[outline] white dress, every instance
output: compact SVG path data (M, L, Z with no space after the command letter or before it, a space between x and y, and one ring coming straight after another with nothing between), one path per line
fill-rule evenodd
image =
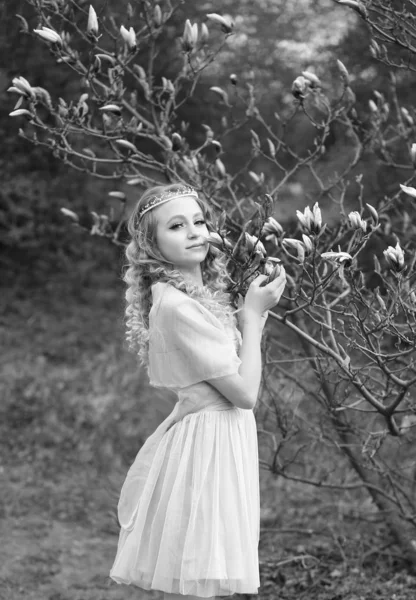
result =
M122 489L118 506L118 514L121 527L117 554L109 576L118 583L133 584L144 589L204 597L227 596L237 593L257 594L259 585L258 549L260 524L258 453L256 424L253 411L236 407L204 380L237 373L241 362L237 352L242 337L235 326L226 326L198 301L165 282L159 282L152 285L153 303L149 318L149 376L151 386L170 388L178 394L178 400L173 411L144 443L128 473Z

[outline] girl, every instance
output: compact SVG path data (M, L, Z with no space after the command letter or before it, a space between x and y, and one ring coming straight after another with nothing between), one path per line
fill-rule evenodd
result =
M118 515L121 528L117 553L110 575L118 583L133 584L147 590L162 590L166 600L189 600L231 595L235 593L258 593L259 581L258 552L260 511L257 435L253 410L259 390L261 371L260 341L268 310L277 304L285 286L284 268L277 279L260 288L266 277L261 274L252 282L245 297L239 331L226 288L229 281L223 255L206 241L213 226L209 207L193 188L177 184L153 187L142 196L129 219L128 228L132 239L126 250L129 265L124 278L129 287L126 293L128 340L148 370L151 386L173 389L178 397L174 410L145 442L130 469L122 488L118 506Z

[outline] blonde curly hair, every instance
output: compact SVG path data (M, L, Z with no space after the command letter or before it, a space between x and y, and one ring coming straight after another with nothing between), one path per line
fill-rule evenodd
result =
M227 272L225 258L219 250L210 245L205 259L201 264L203 288L185 281L182 273L167 262L158 249L156 241L156 229L157 221L152 210L147 211L139 220L139 213L151 196L171 191L176 191L183 186L176 183L172 184L156 186L146 190L137 203L130 216L127 225L131 240L125 251L128 264L122 278L128 286L125 296L126 300L126 337L131 351L138 354L141 365L148 367L149 337L149 314L152 303L151 285L159 281L166 282L199 301L203 305L225 324L236 323L235 315L231 314L235 308L232 303L227 288L232 281ZM209 232L214 230L212 212L206 201L199 197L195 199L202 211Z

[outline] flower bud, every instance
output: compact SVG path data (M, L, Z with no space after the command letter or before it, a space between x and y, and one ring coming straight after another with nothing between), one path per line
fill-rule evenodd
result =
M304 234L302 234L302 237L303 243L305 247L306 252L309 253L313 251L313 245L312 241L310 237Z
M305 79L309 81L311 87L314 88L321 87L321 82L319 78L313 73L309 71L304 71L303 70L302 75Z
M62 208L60 209L62 213L71 219L75 222L79 222L79 218L77 214L74 212L66 208Z
M405 107L402 107L400 110L403 118L406 122L406 124L412 127L414 125L414 121L409 112Z
M305 230L309 233L320 234L322 227L322 217L320 209L318 203L315 203L312 210L308 207L305 208L303 213L298 210L296 211L297 217L300 223Z
M28 116L31 118L34 116L26 109L17 109L8 114L12 117L19 116Z
M416 198L416 189L412 187L405 186L401 184L399 184L403 192L404 192L414 198Z
M210 90L214 92L220 96L224 102L224 103L228 105L229 104L228 99L228 95L226 91L221 88L216 86L212 86L211 88L210 86Z
M121 114L121 109L118 105L112 104L107 104L109 105L105 105L99 108L99 110L105 112L109 112L120 116Z
M247 246L247 248L250 253L254 250L255 252L263 255L264 257L267 254L264 246L262 242L256 237L251 235L246 232L245 233L245 238Z
M376 225L377 224L379 220L379 216L377 211L373 206L368 203L366 203L366 205L368 208L375 221Z
M348 261L352 261L352 257L349 253L345 252L338 252L328 251L330 252L325 252L321 254L321 258L322 258L329 261L335 262L341 264Z
M388 264L390 268L394 270L395 272L399 272L403 270L405 266L404 257L404 252L400 245L398 241L395 247L389 246L383 253Z
M96 36L98 35L99 29L98 20L96 12L92 5L90 5L89 10L87 29L88 33L91 33Z
M276 148L274 144L270 138L267 138L268 147L269 149L269 153L272 158L274 158L276 154Z
M293 95L296 99L303 99L305 96L309 88L310 83L309 82L305 77L301 76L299 76L293 81L291 90Z
M377 112L378 114L378 108L375 102L371 99L368 102L369 107L372 113L376 114Z
M221 25L221 29L225 34L231 33L231 32L233 28L234 24L231 20L224 17L215 13L211 13L206 15L208 19Z
M345 66L341 61L337 59L337 66L339 70L340 74L345 86L348 86L350 82L349 72Z
M14 88L9 88L8 92L9 91L16 91L16 92L31 98L35 100L36 96L31 85L24 77L20 76L21 77L15 77L12 81Z
M192 25L189 19L186 20L182 39L182 47L185 52L190 52L195 46L197 42L198 34L198 28L197 24Z
M43 26L41 29L35 29L34 32L35 33L40 37L46 41L52 43L56 43L60 45L62 45L63 42L61 37L58 33L51 29Z
M162 12L159 4L156 4L154 8L153 19L156 27L160 27L160 26L162 23Z
M303 243L299 240L291 238L285 238L282 243L286 247L292 248L296 250L297 254L297 257L300 262L303 263L305 258L305 248Z
M201 24L200 33L200 40L201 44L203 44L207 42L209 38L209 31L207 25L204 23Z
M218 175L223 178L226 176L226 169L224 163L220 160L222 159L217 158L215 162L215 165Z
M412 162L416 169L416 143L413 143L411 147L411 153L410 151L411 157Z
M267 236L265 240L269 240L273 236L279 236L283 234L283 229L281 225L270 215L263 226L261 234Z
M357 211L351 211L348 216L350 223L353 228L358 230L360 229L364 232L366 232L367 228L367 222L362 219L360 213Z
M364 19L368 19L368 13L366 8L362 2L358 0L337 0L338 4L346 6L353 9L356 12Z
M119 146L128 150L134 153L137 153L138 151L135 145L132 143L126 140L122 139L117 139L113 142L115 143Z
M126 45L131 52L135 52L137 45L136 38L136 34L133 28L134 27L130 27L128 31L123 25L121 25L120 30L121 35Z

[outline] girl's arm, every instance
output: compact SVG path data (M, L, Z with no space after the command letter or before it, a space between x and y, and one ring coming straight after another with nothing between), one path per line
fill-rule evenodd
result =
M277 278L263 287L259 286L268 276L260 275L251 283L245 299L242 314L242 345L240 349L240 356L241 361L238 374L229 375L219 378L214 378L207 381L233 404L238 407L246 409L253 409L257 401L261 377L261 338L264 325L268 315L268 310L276 305L279 301L284 289L286 281L286 275L283 266Z
M233 404L238 407L244 409L253 409L256 403L261 379L261 350L260 346L262 331L262 325L263 317L254 311L250 311L245 309L242 321L243 326L242 343L239 354L241 361L238 374L229 375L222 377L206 380Z

